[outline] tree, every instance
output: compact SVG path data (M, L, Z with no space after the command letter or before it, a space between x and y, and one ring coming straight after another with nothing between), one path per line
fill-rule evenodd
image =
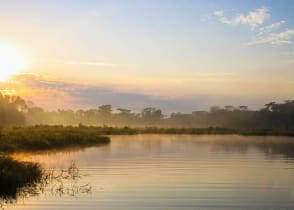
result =
M162 111L160 109L152 108L154 107L150 107L143 109L141 112L141 116L143 120L149 124L155 123L162 119L163 118Z
M98 112L103 115L111 115L112 111L112 106L108 104L106 105L102 105L98 107Z
M121 113L118 114L126 115L131 113L131 110L122 108L118 108L117 110Z
M241 105L240 107L239 105L239 110L244 111L248 111L248 106Z
M234 111L235 109L235 107L231 105L226 105L225 108L226 111Z
M107 105L103 105L98 107L98 115L100 119L106 123L110 122L111 121L112 113L112 106L108 104Z
M264 105L267 111L273 111L273 108L276 104L276 102L270 102Z
M211 114L212 113L220 111L222 109L218 106L211 106L210 109Z

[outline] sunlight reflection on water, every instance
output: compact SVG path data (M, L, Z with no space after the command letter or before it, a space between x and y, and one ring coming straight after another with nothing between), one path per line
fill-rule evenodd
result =
M79 150L73 150L35 154L14 154L15 158L23 160L35 161L41 163L44 168L66 168L71 161L75 160L83 177L79 181L80 185L90 184L92 193L58 196L47 192L34 197L30 197L21 202L10 205L6 209L126 209L272 209L294 209L294 198L293 194L294 184L294 138L284 137L245 137L233 135L228 136L222 135L203 135L199 136L185 135L135 135L133 136L112 136L112 141L110 145Z

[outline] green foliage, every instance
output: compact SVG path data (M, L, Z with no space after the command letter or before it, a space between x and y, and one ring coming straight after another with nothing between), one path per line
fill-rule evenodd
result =
M100 144L105 144L110 142L109 137L101 136L99 130L97 130L81 126L82 127L78 127L50 126L33 126L31 127L19 127L3 128L1 132L0 139L0 152L30 151L39 150L60 149L69 147L82 146L90 146Z

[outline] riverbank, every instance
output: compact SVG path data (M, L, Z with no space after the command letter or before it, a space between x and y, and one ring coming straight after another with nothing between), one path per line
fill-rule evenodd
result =
M64 149L76 147L84 147L108 144L110 141L109 137L100 135L97 130L84 128L57 126L32 126L28 127L8 127L0 129L0 155L0 180L0 198L14 198L19 190L24 187L32 185L35 183L39 182L42 177L42 170L39 164L34 163L22 162L13 159L8 155L14 152L32 152L56 149Z
M294 129L246 129L224 128L217 127L199 128L169 128L151 127L137 128L125 127L121 127L101 126L103 127L95 126L79 126L79 128L82 128L92 132L94 131L101 135L123 135L146 134L180 134L203 135L229 135L231 134L249 136L294 136Z
M55 149L62 149L80 146L84 147L110 143L110 138L106 136L102 136L100 130L77 127L49 126L29 126L27 127L14 127L2 128L0 132L0 153L7 153L29 151L39 151Z

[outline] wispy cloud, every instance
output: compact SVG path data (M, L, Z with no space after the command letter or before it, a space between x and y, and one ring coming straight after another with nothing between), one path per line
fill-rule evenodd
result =
M96 62L91 62L75 61L64 61L63 64L68 65L82 65L93 66L108 67L118 67L121 65L119 64L112 63Z
M218 10L214 12L214 16L215 15L219 17L223 17L224 15L224 11L222 10Z
M259 28L259 32L257 36L261 36L268 33L278 30L282 25L286 23L286 21L282 20L283 21L276 22L266 26Z
M279 30L281 27L283 25L287 22L283 20L282 21L276 22L271 24L264 27L259 28L259 31L256 36L254 41L251 42L246 45L250 45L263 44L278 45L287 44L292 43L292 36L294 36L294 29L287 29Z
M262 27L266 20L270 19L269 9L265 7L261 7L263 8L258 8L251 11L247 14L243 14L235 15L234 17L230 18L227 17L224 10L219 10L214 12L214 16L216 16L220 22L230 25L239 25L241 24L250 26L253 29L258 28L258 30L255 30L255 35L253 41L246 43L246 46L258 45L259 44L279 45L288 44L292 43L292 37L294 37L294 29L282 29L282 26L287 22L284 20L278 21Z
M294 29L287 29L281 32L275 33L266 33L265 35L257 36L256 40L249 43L247 45L265 44L275 45L279 45L292 43L292 38L294 35Z
M251 11L247 14L239 14L232 18L229 18L225 16L225 12L223 10L219 10L214 12L214 15L218 17L219 21L225 24L232 25L240 25L238 24L248 25L252 28L254 28L263 24L266 20L270 18L269 10L265 7L261 7L263 8L258 8Z
M113 67L111 68L119 67L122 65L118 63L114 63L99 61L80 60L70 59L64 59L46 58L38 58L36 61L40 63L49 63L65 65L71 65L88 66L105 67Z

